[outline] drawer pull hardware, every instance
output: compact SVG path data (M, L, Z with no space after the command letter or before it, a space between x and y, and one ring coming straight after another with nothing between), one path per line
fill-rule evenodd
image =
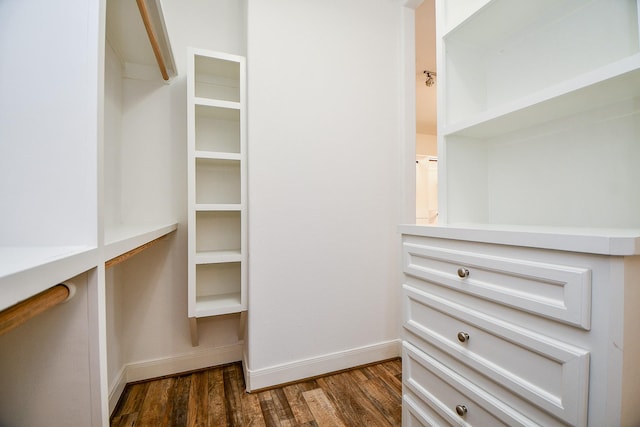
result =
M467 268L461 267L457 269L457 273L460 278L467 278L469 275L469 271Z
M455 409L456 409L456 413L461 417L465 416L467 412L467 409L465 405L457 405Z
M458 332L457 337L460 342L463 343L469 340L469 334L464 332Z

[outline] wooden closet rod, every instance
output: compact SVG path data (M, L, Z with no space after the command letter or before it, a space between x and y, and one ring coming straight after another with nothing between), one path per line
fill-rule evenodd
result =
M32 318L57 305L66 300L70 294L70 288L63 284L59 284L12 306L0 312L0 336L19 326Z
M152 25L148 10L146 5L145 0L136 0L146 31L148 36L157 62L161 73L164 80L167 81L169 80L169 76L160 48L157 37Z

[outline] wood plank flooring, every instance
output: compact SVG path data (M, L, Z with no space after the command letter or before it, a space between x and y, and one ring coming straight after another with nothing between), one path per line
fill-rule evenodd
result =
M286 426L325 427L381 426L401 426L401 363L400 358L375 364L250 394L245 392L242 365L237 363L181 375L127 385L111 419L111 427L154 426L190 426L263 426L267 427Z

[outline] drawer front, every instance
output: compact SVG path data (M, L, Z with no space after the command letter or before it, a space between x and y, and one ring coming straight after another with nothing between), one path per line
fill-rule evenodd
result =
M509 323L408 285L403 285L404 323L405 329L421 339L415 343L428 354L435 354L439 351L462 362L476 373L500 385L546 412L572 425L580 425L586 420L589 378L589 352Z
M456 426L460 425L483 426L533 426L538 425L509 406L489 394L409 343L403 342L403 376L404 380L403 399L405 426L434 426L447 425Z
M591 306L591 271L586 268L538 262L426 245L403 242L403 267L405 274L465 293L584 329L590 330Z

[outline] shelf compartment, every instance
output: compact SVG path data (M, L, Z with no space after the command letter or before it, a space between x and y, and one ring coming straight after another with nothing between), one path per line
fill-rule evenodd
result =
M233 211L205 211L205 212L195 212L196 240L196 253L225 250L239 251L241 248L241 212Z
M200 97L233 101L240 101L240 90L241 72L240 61L234 59L233 55L225 55L228 59L206 56L202 56L195 53L195 96Z
M196 204L194 209L198 212L213 211L242 211L242 204Z
M238 153L228 152L200 151L195 151L195 159L203 159L226 160L232 160L241 161L241 154Z
M443 134L448 136L455 135L487 138L543 123L572 114L589 110L640 95L640 53L605 66L593 71L532 94L517 100L472 116L465 120L445 127Z
M628 197L637 193L636 183L640 181L640 170L635 163L640 156L640 96L505 134L487 138L474 138L456 135L446 136L448 166L446 177L448 224L481 223L511 225L524 225L612 228L625 227L640 227L640 197Z
M204 264L196 265L196 317L200 317L223 314L241 311L243 305L241 297L241 281L242 271L240 262L230 262L226 263Z
M209 105L195 105L195 149L202 151L230 153L241 154L240 135L240 111L236 108L231 108Z
M195 258L195 264L210 264L223 263L240 262L243 260L243 256L240 250L229 250L227 251L214 251L202 252L196 253Z
M546 0L538 2L495 0L463 22L445 36L446 59L443 65L446 78L444 82L445 104L456 108L445 110L446 125L466 121L473 117L570 79L639 53L638 10L637 3L630 1L613 2L602 0L591 1L575 0L560 2ZM515 18L502 19L503 15ZM591 25L597 21L601 25Z
M231 160L205 159L196 159L196 204L239 204L241 201L241 169L239 161Z

